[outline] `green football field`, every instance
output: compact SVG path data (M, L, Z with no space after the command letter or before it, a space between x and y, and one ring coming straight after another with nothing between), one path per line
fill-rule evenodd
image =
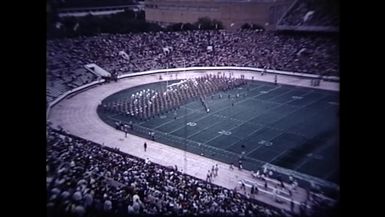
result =
M211 112L207 113L199 101L193 101L183 106L175 112L173 111L147 121L134 121L134 129L132 133L146 138L150 130L155 132L156 141L224 162L237 164L238 160L242 155L244 169L255 170L264 164L268 163L333 182L339 184L339 123L338 119L339 103L339 92L321 90L254 81L245 86L226 92L217 93L205 99ZM107 102L129 97L132 93L144 89L161 89L166 87L166 82L160 82L127 89L112 95L103 100ZM126 123L130 120L126 115L97 110L101 119L113 126L115 121L119 120ZM228 98L229 93L234 100L234 106L231 104L233 100ZM239 93L239 98L234 97Z

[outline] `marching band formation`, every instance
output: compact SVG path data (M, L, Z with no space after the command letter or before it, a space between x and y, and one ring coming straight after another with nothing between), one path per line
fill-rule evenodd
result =
M182 105L188 102L199 99L201 100L208 96L220 91L227 91L241 86L247 84L247 82L242 75L242 78L227 77L223 75L206 75L201 77L186 79L174 84L168 85L165 91L159 91L151 89L144 89L133 94L125 99L121 99L113 102L102 102L101 107L108 111L127 115L135 119L143 121L166 113L170 111L178 109Z

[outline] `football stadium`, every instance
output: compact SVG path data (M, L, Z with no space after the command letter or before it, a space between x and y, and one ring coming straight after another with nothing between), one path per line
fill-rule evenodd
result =
M339 73L338 4L327 0L236 1L208 0L196 1L164 1L157 6L157 1L114 1L97 4L85 1L52 2L49 6L50 10L47 46L47 82L46 86L47 110L47 216L164 216L210 215L229 216L335 216L338 210L340 193L339 169ZM220 14L227 9L229 3L240 9L248 6L263 11L265 18L239 14L232 19ZM170 18L156 11L163 10L180 10L187 14L176 23ZM92 12L97 11L97 15L72 15L60 16L61 11ZM195 12L206 3L217 10L199 10L199 17ZM110 13L111 8L125 8L123 12ZM271 20L268 27L264 24L266 20ZM150 21L145 18L152 13Z

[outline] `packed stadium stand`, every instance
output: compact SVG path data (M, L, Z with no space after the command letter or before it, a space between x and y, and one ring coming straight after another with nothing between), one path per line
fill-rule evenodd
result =
M278 20L277 28L282 30L286 28L287 30L291 29L292 31L296 29L313 31L315 30L334 31L338 31L339 21L339 1L329 0L296 0L279 21ZM297 27L303 27L301 28L295 28Z
M47 44L48 54L48 70L47 74L48 80L48 103L64 91L96 79L94 75L83 70L84 64L95 63L111 73L120 74L158 69L181 67L206 66L239 66L265 68L287 71L325 75L338 75L339 52L337 39L332 36L284 34L269 32L245 31L230 32L212 31L186 31L182 32L161 32L130 34L101 34L97 36L49 40ZM119 55L119 51L125 51L129 58L123 58ZM207 50L208 46L213 46L213 51Z
M92 142L68 134L64 132L48 128L47 143L47 206L48 216L74 216L78 217L93 216L120 216L153 215L199 215L254 216L268 217L281 216L294 216L287 212L262 203L253 199L253 194L258 194L257 188L247 197L234 190L227 189L182 173L175 167L166 167L123 153L116 149L108 148ZM322 207L322 203L315 201L312 205ZM305 214L305 209L301 208L301 215ZM317 217L317 212L312 214Z
M120 75L159 69L216 66L230 66L260 68L262 78L267 69L284 71L285 76L289 77L296 73L310 74L311 82L319 81L325 76L339 77L339 42L338 38L339 16L339 1L325 0L295 0L275 24L277 31L265 31L261 29L240 29L233 31L208 29L182 30L171 30L166 28L156 31L114 34L97 31L87 34L73 34L80 25L85 29L87 22L82 23L80 18L69 18L70 22L62 20L55 15L51 25L55 30L65 32L65 37L59 38L54 37L47 40L46 89L47 115L46 180L47 213L49 217L73 217L142 216L152 215L157 216L184 216L191 215L283 217L311 216L315 217L332 216L334 202L339 201L339 187L335 193L336 197L328 195L311 181L293 179L292 174L274 174L265 166L256 172L246 170L254 182L245 187L244 179L239 179L240 191L237 186L233 189L212 183L210 179L214 174L214 165L206 180L188 174L174 166L160 165L132 152L109 147L105 143L78 135L48 121L50 109L57 105L53 102L66 92L103 78L85 66L98 66L116 78ZM98 101L100 108L117 113L131 114L136 121L147 121L166 112L175 114L180 105L190 100L187 96L175 92L184 88L201 93L192 95L194 100L199 99L208 114L209 110L204 98L217 90L250 89L245 78L225 77L224 72L222 78L207 75L193 79L176 77L180 86L169 87L168 79L164 91L140 90L125 99L129 106L124 110L114 102ZM52 0L56 13L67 9L127 5L131 6L144 1L126 0L101 1L95 0ZM158 96L170 92L176 96L171 100L172 106L150 111L150 115L143 116L134 110L142 110L141 104L136 104L146 94L146 101L142 103L151 108L156 106L151 103L163 102L166 97ZM283 202L287 207L282 209L272 203L283 203L279 199L280 193L285 193L289 200ZM132 131L127 131L124 124L117 120L115 130L124 130L125 139ZM69 113L58 111L54 120L65 119ZM322 106L334 107L339 106L337 98ZM262 193L271 196L271 201L260 200ZM279 89L276 74L273 73L267 76L275 76L274 90ZM295 201L294 192L306 199ZM293 77L295 88L302 78ZM240 159L238 165L240 172L243 168ZM115 83L126 88L122 82ZM302 98L296 95L294 100ZM101 83L100 87L109 86ZM256 141L249 141L254 146ZM159 82L163 80L159 74ZM233 170L233 162L229 169ZM256 183L264 183L264 187ZM92 96L99 96L101 92ZM107 137L103 130L103 137Z

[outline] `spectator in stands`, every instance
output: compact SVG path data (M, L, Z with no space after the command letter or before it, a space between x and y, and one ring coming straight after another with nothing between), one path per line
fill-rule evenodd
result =
M184 32L159 32L115 35L111 34L101 34L97 36L51 40L47 40L47 101L51 101L63 93L84 84L97 80L97 76L86 70L83 66L92 62L112 73L116 81L118 73L127 73L143 71L153 69L162 69L167 68L167 63L171 68L187 66L223 66L266 67L279 70L323 74L338 74L338 41L334 37L320 36L298 35L279 34L268 32L242 31L236 32L205 31L188 31ZM122 50L130 50L129 60L121 58L118 53ZM180 45L171 49L168 55L163 54L163 47L170 46L171 43ZM207 52L208 41L214 44L215 52ZM317 20L317 9L310 20ZM298 52L305 48L306 52Z
M125 216L129 214L173 214L177 215L186 214L215 214L245 215L249 212L253 215L265 217L272 217L285 215L279 210L259 203L240 194L206 182L179 172L171 168L164 167L153 163L147 163L143 160L125 154L115 149L107 148L79 138L72 138L52 131L48 131L47 163L50 167L48 177L48 195L47 208L49 212L48 216L58 216L54 213L71 214L78 216ZM267 213L261 210L269 210ZM75 164L68 163L73 161Z

